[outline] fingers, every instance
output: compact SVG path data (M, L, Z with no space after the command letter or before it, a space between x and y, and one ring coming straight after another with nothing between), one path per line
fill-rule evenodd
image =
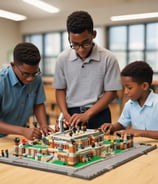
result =
M55 132L58 132L59 130L59 128L58 124L55 124Z
M42 128L42 130L41 130L44 135L45 136L47 136L50 132L51 134L55 133L55 129L54 131L51 127L47 126L47 127Z
M24 128L23 131L23 136L27 138L29 140L34 140L35 138L40 139L42 136L42 134L39 128Z
M73 114L70 119L69 121L69 125L71 128L76 126L80 123L84 123L87 122L87 121L86 117L84 113L80 114Z
M69 125L70 126L68 122L64 119L62 122L63 125L62 125L64 129L68 129ZM61 128L59 124L58 120L56 120L55 128L55 132L58 132L60 129Z
M68 128L72 129L70 128L77 127L79 123L85 123L89 120L88 119L85 113L79 114L75 113L77 114L74 114L68 118L64 119L63 122L64 129ZM55 131L59 131L59 129L58 120L55 125Z
M54 129L55 127L55 132L58 132L59 131L59 127L58 120L57 119L55 125Z
M64 119L63 122L66 127L69 126L69 122Z
M109 125L105 123L101 126L102 131L105 132L109 129Z
M56 133L55 132L52 128L48 126L48 132L52 133Z
M41 139L42 138L42 134L44 134L44 136L47 136L49 132L50 133L54 133L55 131L50 127L48 126L41 129L33 127L35 128L24 128L23 134L28 140Z
M35 138L40 139L42 137L42 133L39 128L33 128L32 136L33 140Z
M104 123L101 127L101 128L105 135L106 134L113 134L112 128L112 124L110 123Z

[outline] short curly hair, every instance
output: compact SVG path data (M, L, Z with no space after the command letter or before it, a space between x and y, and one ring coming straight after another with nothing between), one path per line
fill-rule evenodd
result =
M133 62L127 65L121 72L121 76L125 76L132 77L133 81L139 84L143 83L144 82L148 82L151 87L152 82L153 72L153 71L149 64L143 61L137 61Z
M40 55L38 48L33 44L28 42L23 42L18 44L17 44L14 49L13 54L14 62L19 65L24 63L30 65L35 65L39 64L41 58Z
M92 33L93 31L93 20L91 16L88 12L84 11L76 11L74 12L68 16L67 21L67 32L70 33L70 32L73 33L79 33L79 34L87 30L88 30L89 33Z

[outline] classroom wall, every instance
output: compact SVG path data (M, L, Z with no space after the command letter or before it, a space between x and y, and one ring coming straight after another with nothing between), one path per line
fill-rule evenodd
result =
M94 26L99 26L117 24L116 22L111 22L110 17L116 15L120 15L137 13L152 12L157 12L158 1L156 0L150 0L152 1L144 0L125 0L123 1L116 1L114 5L112 6L111 6L107 2L107 6L106 7L104 2L102 6L98 5L95 9L90 7L90 5L88 9L86 8L81 8L83 10L87 11L91 14L94 21ZM30 33L45 32L61 30L65 30L66 28L66 20L68 15L73 11L80 10L80 9L73 10L70 8L65 10L61 10L64 12L63 15L54 14L52 17L48 16L47 18L43 18L31 20L27 20L20 23L20 32L23 34ZM143 20L133 20L135 21L130 21L131 24L132 23L140 22ZM121 22L118 24L130 23L129 22L129 21L125 22ZM80 7L85 4L81 2L81 3ZM151 21L155 19L151 19L149 20L144 20L147 21Z
M58 16L58 18L54 17L54 18L41 19L31 20L27 20L20 23L20 30L21 34L36 33L47 32L54 31L65 30L66 28L66 18L64 17L59 18Z
M22 37L20 33L19 24L19 23L12 21L6 19L0 18L0 67L5 65L8 64L9 64L11 58L9 58L9 54L14 47L18 42L22 41Z
M10 62L10 58L7 57L17 43L22 41L22 36L25 34L37 33L55 31L59 31L66 30L66 17L62 17L58 18L54 17L56 18L51 18L35 20L28 20L21 22L17 22L1 18L0 19L0 43L1 41L0 48L0 67L5 65L9 63ZM95 26L101 26L101 24L95 24ZM103 29L103 38L105 34L104 30Z
M59 31L66 30L66 19L70 12L69 13L68 11L67 16L58 17L60 16L56 15L52 17L43 18L31 20L28 19L28 20L20 22L16 22L5 19L0 18L0 43L1 41L0 48L0 66L9 63L8 54L13 47L19 42L22 41L22 35L26 34L39 33L54 31ZM105 10L104 6L98 15L97 10L89 11L89 12L92 16L94 21L94 25L95 27L100 26L102 26L103 30L103 36L106 40L105 33L105 26L109 25L116 24L116 22L111 22L109 18L105 15L112 14L114 15L121 11L121 14L126 13L128 12L126 5L122 6L123 5L118 5L116 10L115 8L111 9L109 9L105 11ZM152 21L157 21L158 19L149 19L151 20L146 20L147 22ZM140 7L140 3L137 4L137 8L138 10L140 10L138 7ZM132 23L141 22L141 20L140 20L138 21L133 21L134 22ZM118 24L122 24L130 22L121 22ZM143 11L143 8L141 3L141 10ZM131 9L135 9L136 7L131 7ZM102 45L106 47L106 45L104 45L106 42ZM130 21L131 24L132 22L132 21ZM149 6L150 8L150 3Z

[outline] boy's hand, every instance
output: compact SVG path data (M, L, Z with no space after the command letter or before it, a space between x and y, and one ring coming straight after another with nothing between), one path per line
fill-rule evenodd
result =
M102 125L101 126L102 131L106 134L111 134L112 133L112 129L113 127L111 123L105 123Z
M51 127L47 126L43 127L41 127L41 130L44 135L45 136L46 136L50 133L53 134L55 132Z
M32 128L24 128L23 130L23 134L21 134L29 140L34 140L35 138L40 139L42 138L42 134L39 128L34 128L36 127Z
M64 129L68 129L69 128L69 124L64 118L63 123L63 125ZM55 127L55 132L58 132L59 130L59 124L58 120L56 120Z
M89 117L86 112L85 113L81 113L81 114L76 113L71 116L69 120L69 125L72 129L72 127L77 127L78 124L82 123L86 123L89 119Z

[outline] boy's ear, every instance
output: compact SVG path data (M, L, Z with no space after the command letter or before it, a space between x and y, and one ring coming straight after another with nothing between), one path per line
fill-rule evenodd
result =
M94 30L92 35L94 40L94 38L95 38L97 34L96 30Z
M144 82L143 85L144 90L148 90L149 88L149 83L148 82Z
M14 67L15 66L14 62L10 62L11 66Z

